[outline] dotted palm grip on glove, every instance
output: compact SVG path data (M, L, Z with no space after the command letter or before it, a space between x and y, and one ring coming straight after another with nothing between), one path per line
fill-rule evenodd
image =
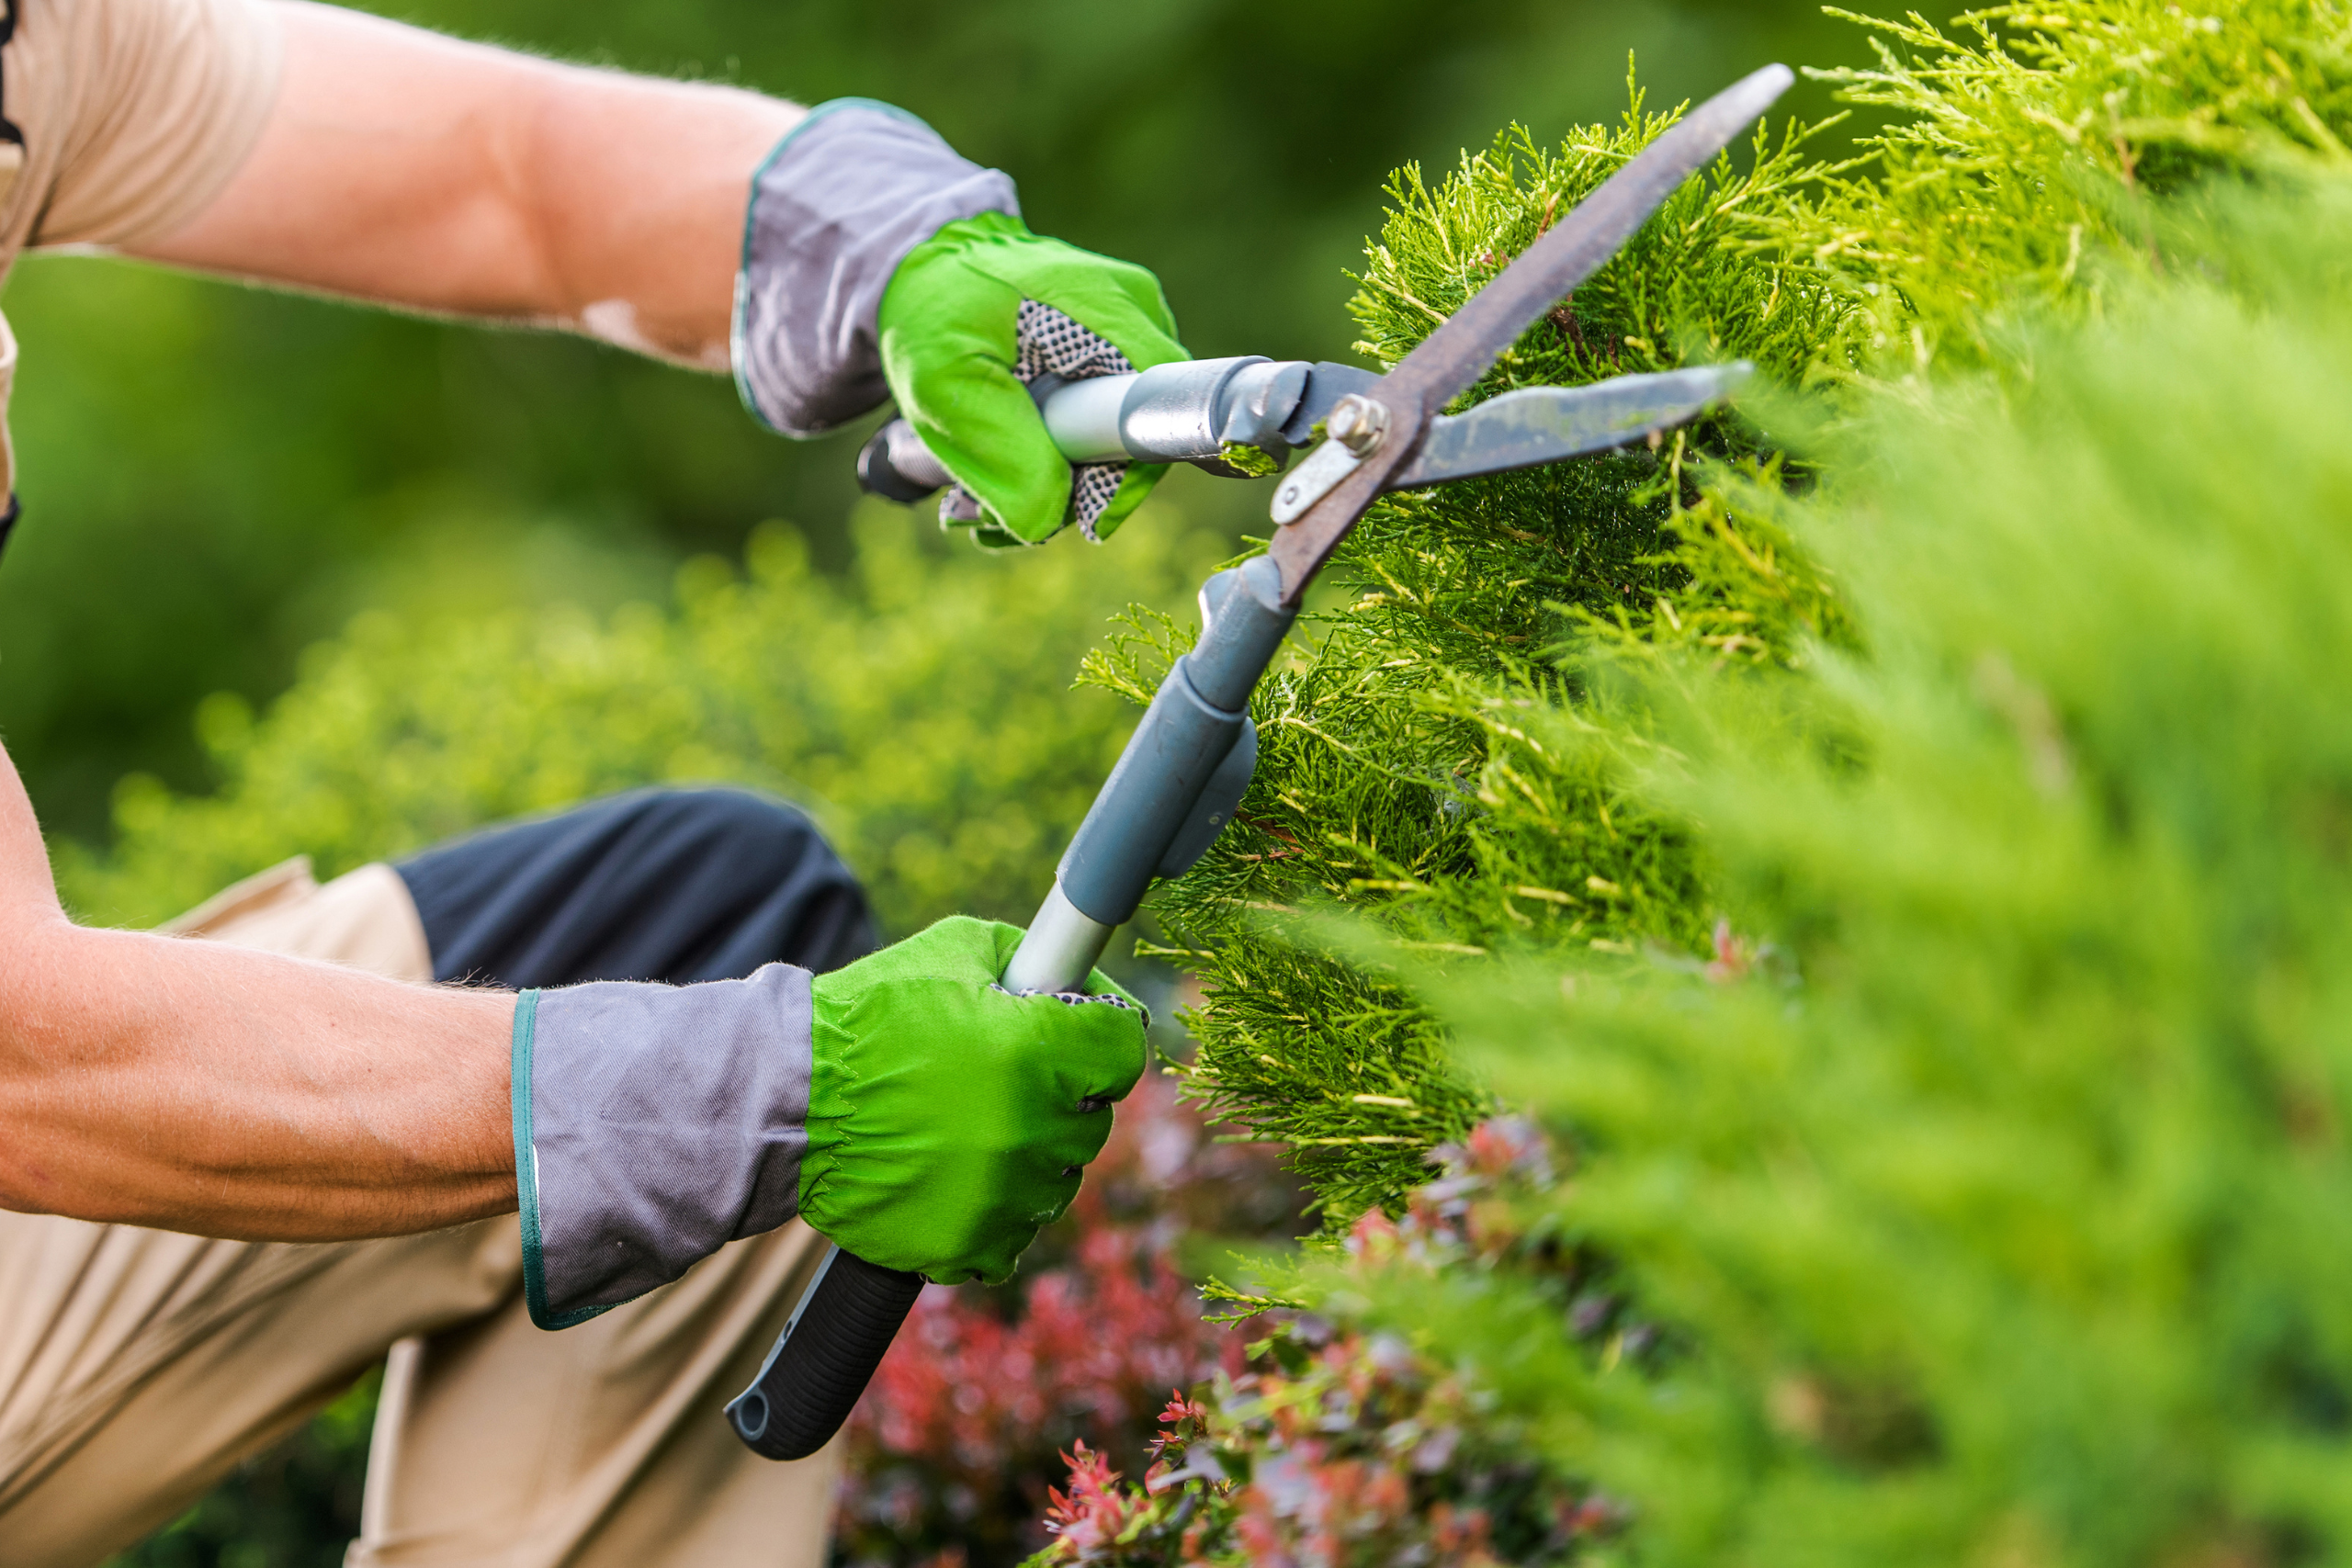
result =
M1026 299L1021 301L1016 321L1018 349L1013 373L1040 402L1053 389L1071 381L1130 373L1136 368L1117 347L1052 306ZM1125 461L1073 464L1069 519L1090 542L1101 543L1095 525L1116 497L1128 466ZM941 497L939 514L944 525L983 525L987 519L978 498L959 482L951 484ZM1026 542L993 527L978 536L983 544L1016 547Z

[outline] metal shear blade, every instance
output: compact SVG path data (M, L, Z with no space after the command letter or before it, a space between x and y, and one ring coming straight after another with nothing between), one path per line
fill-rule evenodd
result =
M1271 513L1280 526L1267 551L1281 574L1282 601L1291 605L1377 494L1402 482L1423 463L1422 449L1440 423L1437 411L1476 384L1529 326L1608 262L1683 182L1711 163L1793 82L1793 73L1778 64L1763 68L1701 104L1624 164L1434 330L1370 390L1335 405L1326 427L1340 440L1326 442L1279 485ZM1333 455L1342 440L1350 450Z
M1534 387L1503 394L1460 414L1435 418L1417 454L1385 480L1385 490L1409 490L1553 462L1631 443L1688 421L1724 397L1753 372L1751 363L1737 363L1622 377L1577 388Z

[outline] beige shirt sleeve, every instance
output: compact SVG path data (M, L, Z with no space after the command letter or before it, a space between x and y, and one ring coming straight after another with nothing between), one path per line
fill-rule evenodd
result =
M28 245L123 245L165 234L198 214L229 182L255 143L277 96L283 49L277 14L264 0L6 0L17 17L14 36L0 54L0 111L21 135L21 145L0 140L0 276ZM0 509L13 505L15 470L5 415L18 354L14 335L0 318Z
M196 216L226 185L255 143L277 95L283 50L277 15L264 0L14 0L18 19L15 37L0 55L0 106L25 138L21 166L0 205L0 267L25 245L126 244L164 235Z

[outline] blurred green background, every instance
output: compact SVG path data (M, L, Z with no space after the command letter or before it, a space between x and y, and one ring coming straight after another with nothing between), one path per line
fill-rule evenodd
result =
M817 570L842 570L854 435L800 447L759 433L738 410L731 387L578 342L391 317L76 256L26 259L4 299L24 348L14 410L25 518L0 567L0 728L51 834L103 840L115 781L136 769L183 790L208 783L189 715L215 690L264 701L290 681L297 653L366 607L664 598L671 567L698 551L734 557L754 525L779 520L801 531ZM1442 6L1396 0L1265 6L1242 0L1055 0L1025 5L483 0L392 12L447 30L633 69L728 80L811 101L856 93L913 107L968 154L1015 175L1032 226L1158 270L1195 353L1345 357L1342 276L1377 220L1381 179L1404 160L1445 164L1516 117L1544 137L1620 112L1629 49L1656 103L1703 93L1771 57L1816 65L1860 60L1863 35L1802 0L1481 0ZM1258 514L1261 491L1180 471L1168 493L1195 523L1236 532ZM1829 112L1826 90L1807 82L1788 101L1800 115Z

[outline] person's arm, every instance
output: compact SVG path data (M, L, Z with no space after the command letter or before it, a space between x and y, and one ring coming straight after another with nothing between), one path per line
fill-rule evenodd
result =
M512 994L399 984L355 970L198 941L74 926L62 912L30 805L5 752L0 750L0 1208L251 1239L324 1240L415 1232L514 1210L516 1190L509 1102Z
M734 367L747 405L770 427L796 436L832 430L892 398L959 483L943 500L942 521L975 526L989 543L1040 542L1067 525L1105 539L1150 491L1164 465L1097 464L1077 476L1049 439L1024 383L1041 372L1066 379L1142 368L1186 357L1157 279L1145 270L1028 232L1008 176L966 162L912 115L854 100L811 111L749 91L571 66L448 38L326 6L272 0L286 44L281 87L251 153L204 210L158 237L124 240L127 253L172 265L418 310L578 330L629 348L714 372Z
M252 153L220 196L187 225L130 253L168 264L414 309L573 328L642 352L715 371L727 368L730 311L751 179L760 161L805 111L787 103L740 89L657 80L560 64L321 5L280 3L286 51L281 94Z
M401 985L334 967L168 938L74 928L59 906L28 802L0 754L0 1205L230 1236L326 1239L426 1229L518 1206L533 1316L560 1326L672 1278L717 1247L801 1212L859 1257L944 1279L996 1278L1071 1193L1145 1061L1143 1016L1098 974L1081 993L1013 996L996 984L1019 932L956 919L825 977L773 964L745 979L684 987L613 983L514 996ZM755 95L558 66L320 6L286 5L284 87L240 168L198 215L153 240L60 220L43 241L113 244L164 263L432 310L574 327L701 367L726 366L748 212L761 238L746 273L746 336L761 368L784 360L786 397L879 396L890 333L877 324L882 288L914 320L984 334L991 378L981 397L1018 411L1052 483L1027 477L1038 537L1064 521L1071 481L1013 370L1017 307L1066 297L1079 326L1135 324L1160 357L1182 356L1150 275L1031 236L1008 216L1011 182L965 163L909 116L856 106L777 148L802 111ZM910 387L970 355L927 338L907 352ZM911 212L941 227L899 234Z

